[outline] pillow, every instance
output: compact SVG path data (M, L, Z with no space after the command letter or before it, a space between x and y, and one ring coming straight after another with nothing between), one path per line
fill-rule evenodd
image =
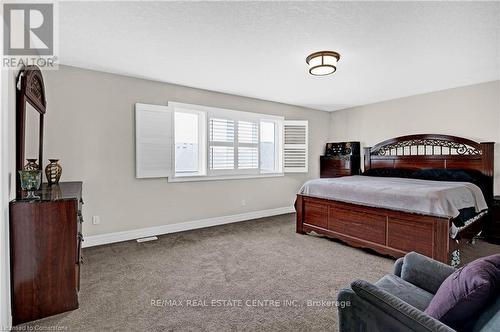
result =
M413 173L412 177L419 179L429 180L444 181L470 182L474 182L476 177L478 177L482 173L468 170L454 169L423 169Z
M414 172L410 177L417 179L440 181L465 182L472 183L476 185L482 190L484 197L488 200L489 195L491 194L490 191L491 179L488 179L488 177L479 171L475 170L449 169L425 169Z
M410 178L411 176L415 171L415 169L392 168L391 168L373 168L366 170L362 175L368 176L385 177L393 177L406 178Z
M425 313L434 318L455 329L459 329L467 324L471 324L471 319L477 317L484 307L489 304L490 300L497 297L500 289L500 254L490 256L478 259L451 274L441 285L425 312Z

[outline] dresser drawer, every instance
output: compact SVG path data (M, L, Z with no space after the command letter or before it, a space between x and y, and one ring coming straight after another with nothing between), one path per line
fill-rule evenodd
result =
M355 175L359 174L360 166L360 159L359 155L344 155L340 156L329 157L321 156L320 159L320 178L328 178L339 177L344 176Z
M323 158L321 161L322 165L323 166L328 168L345 169L350 169L351 164L350 160L330 159Z
M323 170L320 176L322 178L333 178L337 177L348 176L353 175L350 169L329 169L327 170Z

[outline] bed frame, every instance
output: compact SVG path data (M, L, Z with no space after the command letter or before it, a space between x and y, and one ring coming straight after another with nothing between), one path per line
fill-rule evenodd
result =
M296 233L305 234L312 231L344 242L355 247L368 248L380 253L396 258L404 256L407 252L415 251L445 263L457 263L457 249L479 232L482 223L478 221L469 227L461 231L457 239L451 239L449 235L450 219L379 208L369 207L332 200L310 197L298 194L295 205L297 214ZM432 134L421 134L394 138L364 149L364 170L376 168L445 169L463 169L479 171L488 177L488 186L485 196L488 205L492 202L493 194L494 142L479 143L460 137Z

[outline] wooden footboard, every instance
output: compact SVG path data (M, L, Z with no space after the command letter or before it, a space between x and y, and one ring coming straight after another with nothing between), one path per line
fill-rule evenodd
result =
M449 263L450 245L449 228L451 223L450 219L415 214L378 208L369 207L336 201L297 195L296 205L297 217L296 232L304 234L312 231L340 240L354 247L368 248L382 254L389 255L396 258L401 257L411 251L415 251L442 262Z

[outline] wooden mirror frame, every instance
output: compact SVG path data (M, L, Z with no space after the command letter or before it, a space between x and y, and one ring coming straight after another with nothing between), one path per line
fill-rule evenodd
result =
M42 73L37 66L23 66L18 75L16 81L16 169L16 180L17 192L19 193L21 189L20 182L20 178L17 170L22 170L25 162L25 138L26 116L26 101L40 114L39 129L39 151L38 162L40 169L42 169L43 155L43 142L44 116L46 112L46 98Z

